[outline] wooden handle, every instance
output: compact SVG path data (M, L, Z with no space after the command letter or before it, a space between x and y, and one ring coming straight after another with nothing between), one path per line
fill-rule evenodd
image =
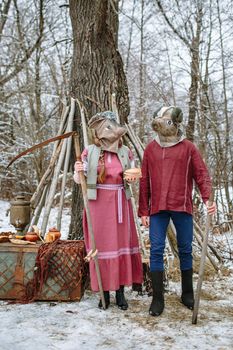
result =
M199 275L196 289L194 306L192 318L192 324L197 324L198 313L199 309L200 297L201 292L202 284L204 277L205 263L207 252L208 238L211 222L211 217L207 212L206 225L205 232L203 241L202 246L202 250L200 263L199 270ZM212 203L214 199L214 192L213 189L210 195L209 202L210 203Z
M91 248L94 253L96 250L96 246L95 241L93 229L91 218L90 210L87 195L87 189L85 177L83 171L80 171L79 174L80 178L83 197L85 212L86 210L87 223L90 236L91 240ZM103 309L106 309L105 299L104 296L101 277L99 265L98 260L97 251L96 254L97 255L93 255L93 259L95 264L97 279L98 282L101 299L102 301ZM79 140L77 133L73 136L74 138L74 143L76 158L77 160L81 159L81 154Z
M212 190L208 201L209 201L209 202L211 205L214 201L214 190Z
M81 160L81 153L79 141L78 135L77 133L73 136L74 142L74 146L75 150L76 160Z

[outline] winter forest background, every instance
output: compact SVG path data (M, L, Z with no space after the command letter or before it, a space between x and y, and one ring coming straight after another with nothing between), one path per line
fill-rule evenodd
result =
M231 0L161 0L121 0L99 1L95 0L95 7L107 5L107 11L117 18L115 29L116 44L122 58L128 86L130 111L125 109L123 119L128 121L145 144L153 137L150 125L153 113L162 104L178 105L184 110L184 130L188 138L196 143L209 167L216 191L216 198L218 205L218 214L216 218L216 225L221 232L229 230L232 220L233 196L232 192L233 180L233 139L232 135L233 121L233 83L231 78L233 69L233 53L231 40L233 36L233 5ZM54 0L3 0L0 6L1 15L0 28L1 54L0 89L0 124L1 136L0 140L1 160L0 166L1 198L11 200L18 191L31 196L47 167L51 156L52 148L47 147L22 158L6 171L6 166L11 158L24 149L56 135L60 122L62 107L73 93L75 61L72 70L73 44L77 38L71 20L80 5L76 6L76 1ZM66 200L70 206L73 183L71 162L69 180L67 186ZM88 14L78 12L82 21L78 22L77 34L83 32ZM88 38L84 36L80 46L81 51L85 49L85 43ZM85 4L87 12L91 1L79 2ZM195 200L197 208L201 205L198 196ZM81 91L83 86L79 85L75 88Z
M25 149L57 135L64 109L71 105L71 97L79 100L85 107L86 120L99 111L111 108L110 95L116 92L116 100L121 122L128 122L145 146L153 137L151 123L153 112L162 105L176 105L182 108L184 115L183 129L188 139L195 142L209 168L213 181L218 209L209 238L209 247L197 325L191 325L191 312L180 303L180 274L170 249L166 253L167 278L165 311L159 319L148 315L150 299L145 291L141 295L127 288L126 293L130 306L128 312L122 313L113 303L107 312L97 308L99 296L87 290L80 303L39 302L22 305L0 301L1 332L0 336L1 350L20 350L25 348L75 350L80 349L129 349L177 350L183 349L232 350L233 290L232 276L233 244L233 53L232 47L233 29L233 0L14 0L0 0L0 220L0 230L11 231L8 215L9 203L18 193L23 193L30 200L43 176L50 166L53 152L53 143L19 159L6 170L7 165L12 158ZM70 158L69 171L65 189L65 207L63 211L61 230L63 239L82 239L82 193L73 180L74 151ZM194 282L196 286L200 254L205 227L206 213L199 195L194 191L194 222L195 226L194 253ZM66 170L64 165L60 172L48 226L56 226L58 222L59 203L62 196L62 182ZM73 129L82 135L80 112L76 103ZM137 200L137 189L134 185L133 189ZM139 166L139 157L133 148Z

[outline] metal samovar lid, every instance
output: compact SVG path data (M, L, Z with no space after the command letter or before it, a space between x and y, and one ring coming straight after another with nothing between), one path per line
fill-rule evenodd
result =
M16 196L15 200L14 200L9 203L13 206L19 205L22 206L26 206L30 205L30 201L26 201L25 198L25 196L23 195L16 195Z

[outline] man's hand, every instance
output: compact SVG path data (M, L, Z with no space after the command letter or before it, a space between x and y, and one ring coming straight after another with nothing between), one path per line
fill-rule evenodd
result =
M216 204L215 202L209 203L209 201L206 201L205 206L206 204L207 211L209 215L214 215L216 212Z
M150 220L149 216L142 216L141 219L142 225L146 227L147 229L149 226Z

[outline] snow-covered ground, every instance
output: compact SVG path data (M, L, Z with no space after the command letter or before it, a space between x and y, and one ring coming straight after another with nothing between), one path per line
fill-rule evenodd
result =
M43 350L47 349L78 350L95 349L122 350L127 349L144 350L148 349L161 350L170 349L174 350L193 349L209 350L233 350L233 267L230 275L219 277L213 276L203 283L203 289L197 325L191 324L192 312L180 304L180 283L170 282L168 291L165 296L165 310L161 316L155 318L148 315L148 309L152 298L145 295L141 296L127 288L126 293L129 303L129 310L121 311L115 306L114 293L111 293L111 304L109 309L105 311L97 309L99 297L87 290L81 302L66 303L48 302L37 302L25 305L9 304L5 301L0 301L0 350L22 350L26 349ZM8 223L9 218L5 216L5 211L9 206L8 202L0 201L0 232L12 229ZM64 228L69 221L69 217L65 214L64 221Z

